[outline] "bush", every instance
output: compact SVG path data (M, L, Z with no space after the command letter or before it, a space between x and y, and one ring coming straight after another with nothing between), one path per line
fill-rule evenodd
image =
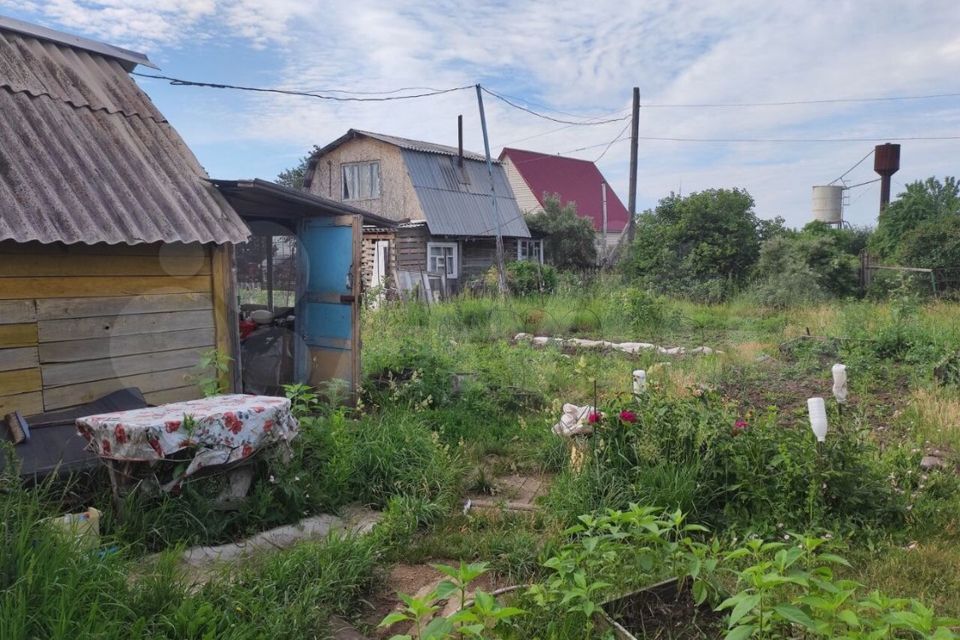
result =
M753 298L760 304L780 308L822 301L830 297L849 297L857 294L859 285L859 261L856 253L862 245L862 232L855 230L837 230L816 222L806 226L802 232L786 231L763 243L754 275L756 282L751 292Z
M682 197L672 194L659 202L656 208L638 217L634 244L630 248L622 267L625 274L643 287L662 293L673 293L708 302L720 301L736 291L746 280L758 258L761 239L776 233L783 221L778 219L771 222L759 220L753 211L754 201L747 192L737 189L712 189Z
M569 202L561 207L559 196L551 195L546 198L543 210L526 217L527 224L533 236L544 239L545 260L559 269L582 269L592 267L596 264L597 255L596 244L596 234L592 221L587 218L582 218L577 215L575 203Z
M533 261L510 261L505 264L507 285L511 294L518 296L524 296L534 294L549 294L554 292L557 286L557 271L549 265L542 265ZM484 278L484 283L488 289L496 290L498 278L496 266L490 268Z

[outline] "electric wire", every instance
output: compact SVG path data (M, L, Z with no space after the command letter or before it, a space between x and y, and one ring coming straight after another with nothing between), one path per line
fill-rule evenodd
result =
M600 161L614 144L619 141L625 139L625 133L632 123L628 121L627 123L615 138L611 140L600 154L594 161L595 164Z
M931 141L960 140L960 135L954 136L919 136L875 138L696 138L674 137L639 136L639 140L678 142L711 143L832 143L865 142L914 141Z
M208 88L223 89L308 97L324 100L342 102L381 102L405 100L430 97L473 88L473 85L469 85L429 91L414 94L398 95L384 95L377 97L334 96L317 93L275 88L253 87L248 86L186 80L174 77L136 72L130 72L134 76L168 81L172 86L188 86Z
M613 122L621 122L630 118L632 116L628 115L622 117L599 120L589 120L573 121L556 118L533 110L523 106L496 92L481 86L481 90L497 99L514 108L539 118L562 124L573 126L594 126L612 123Z
M851 167L837 178L831 181L828 185L831 185L843 179L847 175L855 169L874 153L875 149L872 149Z
M771 107L822 104L872 102L906 101L951 98L960 97L960 93L942 93L938 94L897 96L862 97L858 98L836 98L766 102L716 103L676 103L672 104L662 103L649 103L640 105L644 108L728 108L755 107Z
M878 182L883 178L877 178L871 180L844 187L845 190L848 190L877 182Z

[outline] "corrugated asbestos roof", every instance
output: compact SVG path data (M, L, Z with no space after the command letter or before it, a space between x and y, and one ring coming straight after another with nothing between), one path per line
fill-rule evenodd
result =
M205 180L205 172L175 130L127 74L133 61L83 48L54 42L52 37L30 35L0 22L0 185L0 240L77 243L242 242L249 236L248 229L218 191Z
M462 170L454 156L403 148L402 155L432 235L469 236L496 236L498 227L490 195L490 180L485 161L470 159L464 161ZM511 190L502 166L496 163L493 167L494 181L501 235L508 237L530 237L529 231Z
M543 207L547 195L558 194L562 204L575 203L578 216L591 219L597 232L603 229L602 184L606 181L596 165L590 161L510 148L504 148L500 155L500 159L509 158L539 202ZM630 214L607 182L607 227L609 231L620 232L626 227Z

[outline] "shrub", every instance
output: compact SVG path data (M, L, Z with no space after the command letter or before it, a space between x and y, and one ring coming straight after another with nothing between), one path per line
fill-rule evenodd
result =
M781 226L782 219L770 223L759 220L753 211L754 201L747 192L737 189L712 189L682 197L672 194L659 202L656 208L638 217L634 244L630 248L622 268L628 277L657 292L678 294L708 302L715 302L726 298L745 282L758 257L761 240Z
M518 296L524 296L538 293L543 294L553 293L557 286L557 271L549 265L542 265L533 261L510 261L505 264L507 285L511 294ZM487 288L495 290L497 285L497 273L496 266L492 266L485 276L484 281Z
M527 225L534 236L544 238L544 250L546 262L560 269L583 269L596 265L596 234L592 222L587 218L582 218L577 215L575 203L569 202L562 206L558 196L552 195L546 198L543 211L526 216Z
M822 301L829 297L850 297L858 292L859 280L857 251L862 244L860 231L833 229L821 223L814 222L806 226L802 232L784 232L764 242L754 274L756 284L752 291L752 297L762 304L779 308Z

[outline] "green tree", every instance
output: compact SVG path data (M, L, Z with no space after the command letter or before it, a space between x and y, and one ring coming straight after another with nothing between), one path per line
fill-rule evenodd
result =
M296 189L303 189L304 181L309 161L312 154L308 154L300 159L296 165L282 171L277 175L276 182L281 185Z
M755 215L753 198L743 189L711 189L681 197L672 193L660 201L655 209L646 211L638 217L634 243L624 264L625 273L655 290L677 292L710 300L722 298L746 280L759 256L761 239L783 233L782 220L762 221Z
M899 194L896 200L890 203L879 216L878 225L870 245L872 250L887 259L898 260L907 258L899 251L901 243L909 233L929 223L955 217L960 213L960 185L954 177L947 176L942 182L933 176L924 181L916 181L906 186L906 191ZM932 232L928 226L927 233Z
M552 195L546 198L543 210L526 216L526 222L533 236L545 238L544 247L545 260L559 269L581 269L595 266L597 257L596 234L591 220L579 217L574 203L568 203L562 207L558 196Z

